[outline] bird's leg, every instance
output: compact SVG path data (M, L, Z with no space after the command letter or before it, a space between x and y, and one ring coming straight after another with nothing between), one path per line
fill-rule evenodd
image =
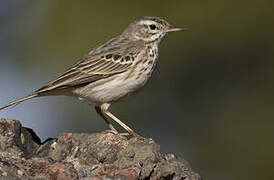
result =
M114 134L118 134L118 132L113 126L107 119L102 112L101 107L97 106L95 106L95 109L98 114L102 117L109 127L114 133Z
M108 112L108 107L110 106L105 107L107 106L102 105L101 108L101 109L105 114L111 118L121 126L131 135L135 137L141 138L141 136L136 133L129 127L116 117L109 111Z

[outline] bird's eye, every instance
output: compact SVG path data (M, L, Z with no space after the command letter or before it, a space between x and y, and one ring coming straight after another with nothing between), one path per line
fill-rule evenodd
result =
M156 29L156 25L154 24L150 24L149 27L151 30L155 30Z

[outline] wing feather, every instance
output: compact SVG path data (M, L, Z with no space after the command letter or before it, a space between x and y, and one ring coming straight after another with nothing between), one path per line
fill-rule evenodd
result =
M110 59L106 59L105 57L95 58L91 56L90 59L86 58L78 63L77 64L66 71L64 73L54 80L50 82L45 86L36 91L41 92L68 87L71 87L84 84L86 83L90 83L101 79L106 78L115 74L121 73L127 70L132 64L132 62L122 62L118 60Z
M129 56L136 55L144 45L144 41L135 41L134 43L125 37L117 37L94 49L86 56L83 58L76 64L70 68L54 80L50 82L46 85L36 91L37 92L43 92L70 87L77 86L89 83L112 76L116 74L122 73L128 70L132 65L134 61L129 61L125 57Z

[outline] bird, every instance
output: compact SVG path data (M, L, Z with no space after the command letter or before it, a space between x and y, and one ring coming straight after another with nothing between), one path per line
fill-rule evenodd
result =
M170 32L187 30L185 27L176 27L171 25L164 19L157 17L150 17L146 16L137 19L130 23L121 34L114 38L93 49L86 55L76 63L55 79L49 82L45 85L31 93L25 96L10 102L4 106L0 106L0 110L33 98L45 96L54 96L58 95L71 96L83 100L89 104L94 106L96 111L103 119L107 124L112 133L119 134L107 117L112 119L127 131L125 134L136 137L142 137L124 123L112 113L109 110L110 105L139 90L147 83L155 69L158 59L158 48L159 44L165 35Z

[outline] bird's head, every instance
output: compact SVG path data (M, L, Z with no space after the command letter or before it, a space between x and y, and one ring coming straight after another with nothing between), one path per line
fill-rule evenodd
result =
M160 40L167 34L165 33L172 32L186 30L186 28L179 28L171 26L168 22L160 18L156 17L145 17L138 19L133 22L127 27L123 33L123 35L126 35L130 37L128 38L132 38L138 40L142 40L148 43L157 41L160 42Z

